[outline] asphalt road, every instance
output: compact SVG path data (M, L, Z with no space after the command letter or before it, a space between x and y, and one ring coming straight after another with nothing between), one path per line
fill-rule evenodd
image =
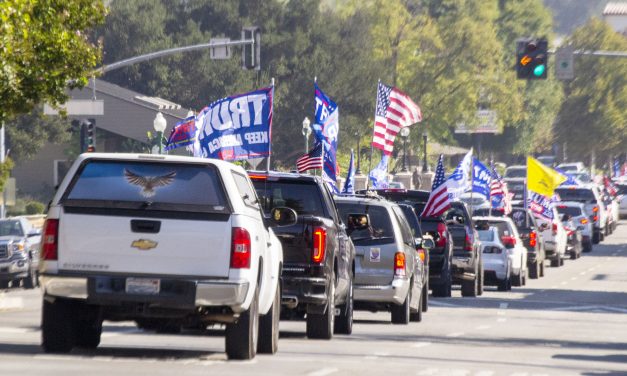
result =
M180 335L161 335L139 331L132 323L105 323L101 346L94 351L76 350L67 355L45 355L40 348L40 316L41 294L38 290L27 291L14 289L0 292L0 375L169 375L300 375L304 376L401 374L406 375L478 375L627 375L627 222L623 221L616 232L579 260L566 262L563 268L546 268L546 278L528 281L527 286L507 292L499 292L491 286L480 298L462 298L458 289L450 299L430 299L430 307L422 322L406 326L390 325L388 313L357 312L353 336L337 336L331 341L315 341L304 338L305 322L282 322L279 352L273 356L258 356L252 361L239 362L226 360L221 329L209 330L203 333L191 332Z

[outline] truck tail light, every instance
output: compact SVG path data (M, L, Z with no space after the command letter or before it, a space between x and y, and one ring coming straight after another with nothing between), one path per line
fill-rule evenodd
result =
M592 210L594 212L592 213L597 213L599 209L598 206L594 206Z
M531 231L529 234L529 243L531 247L535 247L537 244L537 234L535 231Z
M554 221L552 224L552 231L553 235L556 235L558 230L558 227L556 223Z
M436 246L441 247L445 247L446 245L446 233L447 229L445 224L443 223L438 223L437 225L438 239L436 242Z
M580 221L581 224L584 225L588 223L589 222L588 219L584 218L581 218Z
M424 263L426 257L425 250L422 248L418 248L416 249L419 259Z
M55 261L58 259L58 235L59 219L46 219L43 228L42 236L41 241L41 256L42 260Z
M230 267L234 269L246 269L250 268L251 254L251 241L249 232L245 228L237 227L233 227L232 232L231 261Z
M326 241L327 233L325 229L320 227L315 227L313 233L312 261L315 263L321 263L324 261L326 249Z
M397 252L396 254L395 252L394 265L394 275L397 276L406 276L405 269L406 262L405 258L405 254L402 252Z
M471 252L473 251L473 245L469 235L467 234L466 234L464 246L464 251Z

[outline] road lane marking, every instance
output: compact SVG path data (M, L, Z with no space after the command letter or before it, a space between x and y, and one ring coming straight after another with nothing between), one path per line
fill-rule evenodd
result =
M322 368L322 369L308 373L306 374L309 376L324 376L332 374L337 372L340 370L337 368Z
M31 332L36 332L36 330L29 329L25 328L7 327L0 327L0 333L15 334L23 334Z
M479 371L474 374L474 376L490 376L494 375L494 372L492 371Z
M411 346L414 348L420 348L428 346L432 344L431 342L418 342L414 344Z
M466 333L462 332L452 332L454 333L450 333L445 336L451 338L452 338L464 336L463 335Z
M508 303L500 303L499 305L499 309L507 309L508 307Z
M559 284L561 285L565 285L568 283L564 281L563 281Z
M485 330L491 328L491 326L489 325L479 325L481 326L477 326L476 329L479 330Z
M497 322L502 322L500 323L505 322L508 320L505 318L499 318L498 317Z
M583 276L584 275L588 273L585 271L578 273Z
M455 304L447 303L440 301L431 299L429 300L429 304L430 306L443 307L459 307L460 305Z
M23 309L24 307L23 297L8 297L3 293L4 294L0 294L0 311L19 310Z
M572 277L570 278L572 282L573 281L577 280L577 277Z

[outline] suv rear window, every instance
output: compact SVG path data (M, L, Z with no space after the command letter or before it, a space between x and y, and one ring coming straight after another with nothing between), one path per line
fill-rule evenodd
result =
M582 213L581 208L575 207L570 207L561 205L557 205L556 207L559 214L567 214L571 216L572 217L577 217L582 215Z
M585 203L588 202L595 202L596 200L593 192L589 189L581 189L559 188L555 191L562 201L573 201Z
M526 176L527 171L526 167L517 167L515 168L507 168L505 172L505 177L508 178L525 178Z
M265 214L269 214L271 209L275 207L288 207L294 210L300 215L310 215L322 217L330 217L325 213L321 193L318 186L315 182L293 181L285 180L281 181L257 180L253 179L253 183Z
M357 203L338 202L336 203L342 219L345 223L349 214L368 214L370 223L368 229L353 231L350 236L353 241L356 245L386 244L394 241L394 232L388 210L382 206Z
M63 196L61 204L69 206L119 209L130 209L199 212L210 212L229 213L228 204L216 168L210 165L110 160L89 160L82 165Z

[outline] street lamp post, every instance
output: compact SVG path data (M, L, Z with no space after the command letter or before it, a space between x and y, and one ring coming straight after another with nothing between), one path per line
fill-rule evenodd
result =
M407 147L406 149L407 142L408 136L409 138L410 131L409 127L405 127L400 130L400 135L403 139L403 153L402 168L402 172L406 172L408 171L407 166Z
M302 133L305 139L305 153L308 153L309 149L309 144L308 140L311 133L310 122L310 120L306 117L305 117L302 123Z
M422 171L423 173L427 173L429 169L428 170L427 161L427 146L428 136L426 131L424 131L423 134L423 162Z
M163 145L163 132L165 131L167 124L166 120L161 112L158 112L153 122L153 127L157 134L159 150L159 154L162 154L163 150L162 151Z
M356 149L358 154L357 157L357 164L355 172L356 175L360 175L361 174L360 165L361 150L360 145L360 135L358 131L354 133L356 134L355 135L357 140L357 147Z

